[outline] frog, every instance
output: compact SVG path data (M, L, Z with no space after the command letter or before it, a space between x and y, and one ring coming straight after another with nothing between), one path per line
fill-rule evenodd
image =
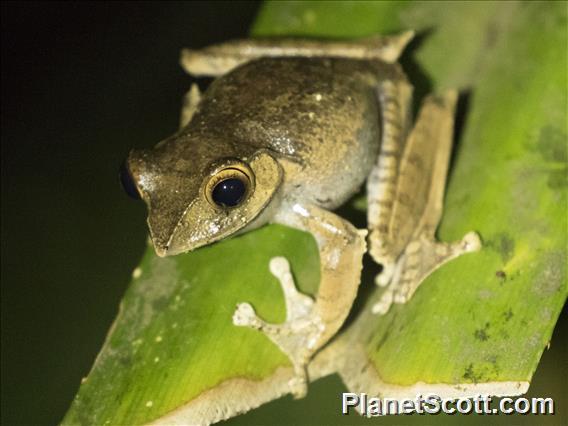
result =
M132 149L120 175L127 192L147 203L149 236L158 256L174 256L274 223L311 233L317 244L320 262L320 283L314 298L297 290L292 269L286 257L273 257L267 265L282 287L286 309L286 321L275 325L260 318L246 300L236 306L232 321L235 326L252 328L264 334L286 354L294 368L288 386L296 399L306 395L309 380L307 367L314 354L329 342L343 325L356 298L361 277L363 255L368 252L374 261L383 267L375 282L385 289L371 309L384 316L393 304L406 304L427 276L443 264L463 254L479 250L481 243L476 232L469 232L459 241L448 243L436 241L435 233L442 215L444 189L451 149L457 93L451 90L425 97L415 122L412 116L413 88L397 60L414 35L413 31L354 40L249 39L225 42L197 50L183 49L179 63L191 76L215 78L203 94L194 83L184 97L179 130L150 149ZM367 229L359 229L334 211L367 185Z

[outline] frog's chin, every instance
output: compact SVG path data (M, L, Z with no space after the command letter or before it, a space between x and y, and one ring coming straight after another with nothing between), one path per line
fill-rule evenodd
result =
M189 215L188 221L181 221L166 243L161 245L158 242L153 240L153 244L157 255L160 257L166 257L186 253L247 231L257 227L259 212L254 213L249 210L245 214L234 211L232 214L223 214L221 218L214 218L204 215L197 209L191 209L186 214L186 219Z
M185 250L178 248L172 247L168 245L164 246L154 244L153 243L155 252L158 257L166 257L178 255L191 250L192 249L186 250Z
M188 235L184 233L172 236L167 245L161 245L153 243L156 254L160 257L166 257L173 256L193 251L194 250L211 244L228 237L238 232L238 231L245 226L242 226L237 229L232 229L231 231L221 232L215 235L205 235L207 236L199 235Z
M209 226L201 226L193 227L180 225L169 239L167 244L161 245L154 240L153 243L156 254L160 257L166 257L186 253L230 237L239 235L253 230L269 222L274 213L274 206L278 203L273 203L269 208L263 208L259 211L253 213L249 210L247 214L237 213L230 215L224 215L223 221L209 222Z

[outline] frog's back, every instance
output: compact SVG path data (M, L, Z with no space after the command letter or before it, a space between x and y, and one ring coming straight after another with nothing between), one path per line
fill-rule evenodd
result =
M284 167L288 194L295 191L323 206L332 208L340 204L362 184L374 164L379 146L380 125L377 86L381 79L398 78L402 76L397 67L379 62L333 58L262 58L243 65L215 81L206 93L193 122L197 125L207 123L209 131L221 131L240 146L255 149L266 148L276 153Z

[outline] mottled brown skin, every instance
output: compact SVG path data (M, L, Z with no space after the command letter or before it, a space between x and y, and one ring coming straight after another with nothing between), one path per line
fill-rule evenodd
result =
M360 188L376 161L380 140L380 118L377 91L380 80L405 79L398 66L375 60L359 60L336 58L293 58L262 58L246 63L214 81L204 94L189 124L151 150L133 151L129 159L129 167L143 196L149 204L149 224L154 244L167 254L178 254L169 243L188 206L199 197L203 182L220 159L234 158L246 161L259 151L266 150L283 168L282 194L285 200L292 202L296 199L330 209L340 205ZM185 248L192 249L219 239L227 235L210 235ZM261 214L262 208L252 213L249 208L247 221Z
M414 131L411 115L412 89L396 61L413 32L390 37L376 37L352 42L276 41L236 41L182 54L182 64L189 74L218 76L202 96L194 86L186 96L180 131L150 150L131 152L127 165L139 192L149 207L148 222L152 241L159 256L176 255L273 221L312 233L319 248L321 281L315 301L295 290L288 260L278 257L271 259L270 270L282 284L287 310L286 322L270 325L257 316L251 304L239 303L233 317L233 324L259 329L289 356L295 371L289 382L291 392L298 398L307 391L307 365L313 354L331 339L342 325L357 294L367 234L328 210L343 204L367 180L370 255L385 267L377 284L389 286L373 310L384 314L392 303L405 303L428 274L448 260L479 247L478 237L469 234L460 243L438 244L433 236L441 215L444 184L452 135L455 93L426 99ZM231 207L213 200L211 189L228 173L246 177L247 194Z
M289 356L295 368L289 387L296 397L305 395L307 387L306 365L313 354L335 334L345 319L356 296L364 252L366 231L359 231L348 222L327 210L338 206L358 190L376 164L381 135L380 86L382 81L405 80L397 65L384 62L396 60L412 33L390 38L375 38L359 42L334 44L299 42L269 45L247 41L234 43L207 51L184 53L184 67L191 73L203 70L218 77L202 96L195 87L188 93L182 114L183 126L179 132L150 150L134 151L129 155L128 168L140 194L149 207L148 221L151 237L158 254L162 256L184 252L269 222L281 223L312 233L318 245L321 263L321 281L315 303L294 291L288 263L284 258L274 258L270 269L286 289L287 321L277 325L266 323L256 316L254 308L246 303L239 304L233 318L234 324L260 329ZM245 200L233 208L223 208L212 203L208 191L215 178L230 169L245 170L250 179L250 190Z
M214 136L219 139L228 138L231 152L247 150L248 155L256 149L268 149L278 157L287 160L283 165L285 169L288 162L295 163L302 173L284 173L284 183L290 188L285 192L289 198L301 194L300 198L326 208L333 208L343 203L365 180L374 164L378 152L380 131L379 108L376 90L380 79L404 78L397 68L379 61L354 60L335 58L262 58L243 65L215 81L204 95L199 111L183 133Z

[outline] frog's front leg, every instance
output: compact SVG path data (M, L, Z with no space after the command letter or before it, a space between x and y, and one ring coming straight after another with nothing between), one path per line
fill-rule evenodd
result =
M187 125L191 120L194 114L197 110L198 105L201 99L201 94L199 88L196 84L192 84L190 90L184 95L180 117L180 123L179 128L181 129Z
M299 292L296 288L287 259L283 257L275 257L270 260L269 268L271 272L279 281L284 294L286 309L286 321L281 324L269 324L257 316L252 306L248 303L239 303L233 317L233 324L240 326L247 326L261 331L281 349L293 362L295 376L289 383L292 394L296 397L303 397L307 390L307 374L305 366L308 362L313 348L324 330L324 325L313 309L314 302L312 298Z
M180 64L189 74L196 76L220 76L225 74L243 63L262 57L338 57L356 59L377 59L393 64L399 57L404 48L414 35L414 31L407 31L396 35L388 36L374 36L358 40L336 41L323 41L311 39L258 39L236 40L206 47L199 50L183 49L181 53Z
M312 233L317 241L320 255L320 272L321 280L315 301L297 291L287 262L284 258L273 258L270 263L271 272L279 279L285 295L287 314L285 323L276 325L267 323L255 315L253 307L246 303L239 304L233 318L234 324L256 328L268 336L282 351L288 355L294 367L295 377L290 381L291 390L295 397L303 397L307 390L307 376L306 367L313 354L327 342L338 330L346 319L356 295L362 267L362 257L366 249L365 237L367 231L359 231L348 222L332 213L315 206L304 206L299 203L284 206L276 216L274 221Z

